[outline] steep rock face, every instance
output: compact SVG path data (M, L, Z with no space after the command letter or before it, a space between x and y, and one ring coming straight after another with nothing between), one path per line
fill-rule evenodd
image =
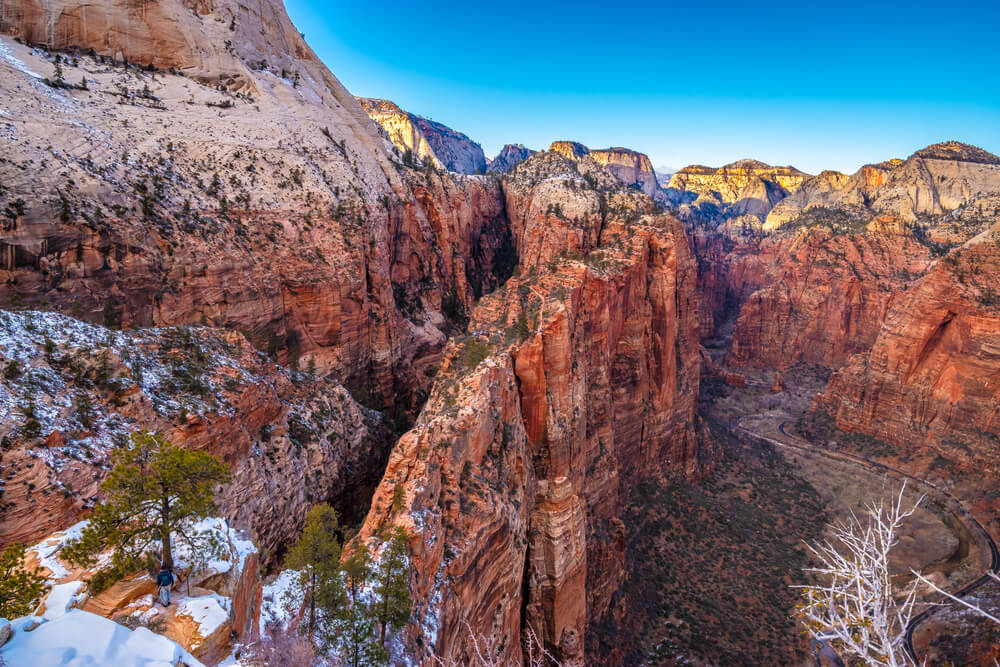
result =
M644 154L626 148L615 147L607 149L593 150L589 153L597 163L603 165L622 182L629 185L635 185L649 196L653 196L657 193L659 186L656 176L649 158Z
M83 3L73 0L42 2L35 0L6 1L0 11L0 32L17 36L26 42L60 50L71 49L90 50L114 60L178 70L189 76L251 94L260 92L257 80L263 72L315 85L323 97L349 111L355 107L349 104L350 97L318 59L289 20L282 3L277 0L252 0L246 3L227 0L162 0L135 6L127 2Z
M338 384L283 370L252 349L240 334L201 328L182 328L121 332L88 325L54 313L0 313L0 342L6 371L0 387L4 482L0 521L0 541L31 542L74 523L94 504L114 444L138 427L161 432L176 444L220 456L234 475L218 496L220 510L234 525L249 530L274 556L295 533L311 504L327 499L348 513L369 493L379 477L391 441L377 414L360 407Z
M773 207L796 190L809 176L793 167L774 167L755 160L741 160L717 169L700 165L686 167L673 174L666 188L666 194L684 221L731 225L735 231L734 238L745 235L743 228L757 232Z
M414 156L423 161L429 160L438 167L454 172L469 174L481 174L486 172L486 159L481 147L466 136L442 124L405 111L391 101L380 99L358 98L359 102L371 118L380 124L396 147L403 152L409 151Z
M86 77L89 90L51 89L35 73L53 69L53 56L4 39L0 91L6 112L0 127L8 141L1 163L0 211L6 212L0 238L0 302L57 308L90 319L129 327L202 323L243 331L259 349L273 349L283 363L311 361L355 390L369 384L374 405L407 404L430 385L424 370L437 362L445 339L442 303L457 298L459 315L489 282L492 249L506 247L502 192L492 180L413 171L392 160L374 124L325 69L292 82L265 70L250 70L255 96L224 93L181 76L126 68L86 56L63 63L64 79L74 85ZM469 275L478 285L468 291Z
M519 266L520 274L478 304L468 328L474 334L452 340L429 400L416 425L397 444L362 531L363 540L390 522L405 526L411 534L415 618L404 634L407 651L429 665L433 655L462 662L471 659L473 648L466 623L491 646L502 647L501 663L520 662L524 627L530 625L549 649L566 662L584 660L594 623L615 625L625 611L616 596L625 575L625 531L621 519L621 500L644 473L668 468L694 474L698 467L693 425L699 366L694 266L681 226L674 218L638 211L635 217L611 212L581 249L583 260L551 252ZM530 175L573 163L551 152L526 161L504 184L532 190ZM544 219L525 222L525 229L544 223ZM588 200L589 192L582 188L576 196Z
M898 298L888 314L869 353L856 356L832 377L825 393L817 401L819 408L828 411L842 429L863 433L898 446L901 450L935 456L995 478L1000 454L1000 286L1000 227L996 226L942 259Z
M744 302L735 326L728 362L736 366L783 369L805 362L836 368L843 364L851 354L864 351L874 342L879 326L897 294L926 269L931 259L929 250L905 229L874 227L859 234L835 234L824 228L807 228L792 236L772 237L761 241L758 256L751 261L767 266L767 275Z
M954 223L948 235L952 245L963 242L988 227L998 214L997 198L1000 193L1000 158L976 147L952 141L933 145L916 152L905 161L893 160L874 165L866 165L850 177L834 172L826 172L806 182L800 190L780 203L768 216L765 229L777 229L814 208L851 211L853 215L870 216L891 215L907 223L919 223L933 228L944 223L964 222L967 234L957 233Z
M536 152L527 148L520 144L506 144L499 153L489 164L487 168L487 173L498 173L503 174L508 172L525 160L533 155Z
M567 141L557 141L550 144L549 151L557 153L570 160L578 162L588 157L605 168L622 184L636 187L651 197L658 195L659 188L656 176L650 161L646 155L630 149L616 147L605 149L592 150L577 142Z

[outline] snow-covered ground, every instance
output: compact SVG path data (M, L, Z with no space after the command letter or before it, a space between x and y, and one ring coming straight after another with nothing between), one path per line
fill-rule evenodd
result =
M201 663L176 643L143 627L131 630L115 622L92 613L74 609L50 619L37 617L23 617L12 622L14 633L10 641L0 649L0 655L10 666L81 667L172 667L183 664L193 667L202 667Z

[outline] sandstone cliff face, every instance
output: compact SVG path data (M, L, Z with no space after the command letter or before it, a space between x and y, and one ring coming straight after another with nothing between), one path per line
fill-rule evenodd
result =
M1000 158L978 148L957 142L944 142L917 151L905 161L892 160L875 165L866 165L849 178L835 172L826 172L806 182L800 190L782 202L769 214L765 225L765 229L777 229L813 208L860 211L861 216L891 215L907 223L917 223L934 228L949 219L962 221L968 233L956 235L953 228L949 234L952 244L964 242L993 223L997 211L996 200L1000 192Z
M763 226L752 213L725 220L737 208L702 207L703 196L680 213L686 217L699 261L699 285L702 296L702 335L709 338L718 322L738 314L729 361L737 365L784 369L802 360L836 369L853 353L866 351L896 296L929 267L933 256L978 234L1000 216L995 188L1000 187L995 156L951 141L919 151L907 161L893 160L864 167L851 176L829 171L808 179L771 209ZM928 187L936 193L956 193L946 213L930 206L914 221L912 202L928 203ZM712 177L708 169L691 169L700 180ZM748 226L740 222L749 217L759 222Z
M610 148L589 152L595 161L604 166L621 181L626 184L634 185L651 197L655 195L659 188L656 176L649 158L644 154L625 148Z
M529 253L515 278L476 305L466 336L451 341L428 403L414 428L397 443L361 534L369 537L389 522L410 530L416 617L406 631L406 649L429 665L433 654L463 662L473 655L466 622L492 646L504 647L498 661L520 662L524 625L532 627L550 650L569 663L585 658L589 628L598 621L614 625L625 611L615 595L624 579L625 544L620 502L642 473L669 468L693 474L698 466L693 425L698 379L697 313L694 266L679 222L639 210L633 219L624 209L590 221L598 233L573 236L565 219L557 239L580 238L580 255L554 251L558 244L526 244L524 231L546 222L512 209L512 219L522 221L518 249ZM543 173L576 164L552 152L530 158L505 181L509 200L540 210L525 191L546 198ZM584 183L574 197L586 211L593 191ZM605 180L616 180L599 166ZM392 505L402 495L402 508Z
M504 277L484 278L494 265L493 250L509 246L499 185L488 179L422 173L418 178L390 157L374 125L324 68L324 77L303 77L297 86L266 71L251 70L254 97L223 93L181 76L124 68L86 56L64 63L64 79L74 84L86 77L89 90L49 89L34 72L51 72L53 57L5 40L0 91L7 113L0 122L9 148L1 165L0 209L6 212L0 238L0 302L53 307L93 320L115 322L127 327L200 323L241 330L261 349L276 349L281 362L314 360L320 371L332 373L355 391L365 386L373 405L417 405L417 393L430 387L426 369L437 363L448 325L441 304L458 299L451 311L460 316L477 293Z
M263 74L295 80L314 90L332 105L336 104L351 112L350 96L320 62L290 21L281 2L273 0L238 2L231 0L164 0L136 5L127 2L83 3L72 0L41 2L34 0L6 1L0 11L0 33L18 36L25 42L60 50L73 49L92 50L103 56L144 66L179 70L188 76L252 95L260 91L258 78Z
M381 125L395 146L404 153L408 151L414 156L425 162L429 161L436 166L454 172L469 174L481 174L486 172L486 159L481 147L466 136L442 124L405 111L390 101L380 99L358 98L359 102L371 118Z
M0 313L0 347L6 372L0 387L4 481L0 522L0 541L30 542L73 523L97 500L97 488L108 468L109 456L115 443L137 428L159 431L179 445L208 452L223 459L234 475L219 495L219 509L235 525L248 530L274 557L295 534L310 505L328 499L347 513L370 493L379 476L391 440L377 413L361 408L338 384L281 369L251 348L240 334L201 328L156 329L139 332L110 331L52 313Z
M635 187L651 197L656 197L659 193L659 187L656 176L650 161L646 155L630 149L614 147L606 149L592 150L577 142L567 141L557 141L552 143L548 151L557 153L572 161L580 161L587 157L604 167L622 184Z
M793 167L774 167L755 160L741 160L717 169L698 165L686 167L673 174L666 188L667 196L685 222L715 225L723 224L730 225L734 231L733 238L740 238L758 231L771 209L790 194L796 191L809 176Z
M508 172L535 153L536 152L527 148L520 144L506 144L500 152L489 164L487 168L487 173L496 173L503 174Z
M896 445L903 451L936 457L995 478L1000 454L1000 275L1000 227L994 227L938 261L931 270L901 295L886 316L869 353L853 357L847 365L833 376L817 406L831 414L842 429L863 433Z
M867 350L874 340L882 320L899 293L931 263L930 251L909 232L898 227L894 228L874 227L859 234L836 234L824 228L806 228L793 235L767 238L760 243L757 256L750 259L754 266L745 268L743 273L756 273L763 263L766 276L754 276L759 288L745 299L736 322L728 362L734 365L783 370L804 362L835 368L843 364L851 354ZM747 294L738 283L728 288ZM747 261L748 257L741 255L732 262Z

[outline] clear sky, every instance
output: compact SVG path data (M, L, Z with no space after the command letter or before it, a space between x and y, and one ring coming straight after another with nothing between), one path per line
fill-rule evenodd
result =
M291 19L331 70L354 95L389 98L406 109L465 132L493 157L505 143L521 143L538 150L558 139L574 139L595 148L621 145L648 153L656 167L701 163L716 166L747 156L816 173L826 167L851 172L863 164L907 155L930 143L954 138L1000 154L1000 2L953 0L946 2L901 1L781 2L572 2L395 1L361 2L286 0Z

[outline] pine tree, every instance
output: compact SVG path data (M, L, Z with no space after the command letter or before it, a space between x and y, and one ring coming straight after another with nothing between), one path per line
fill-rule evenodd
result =
M192 523L215 512L212 487L229 479L229 472L218 459L203 452L190 451L176 446L158 434L141 431L131 434L126 444L114 452L115 466L101 486L104 501L97 506L80 538L69 543L62 549L62 558L84 567L94 565L96 555L109 548L113 550L110 566L90 583L91 589L98 589L131 572L140 566L144 555L159 542L161 560L169 567L173 566L172 541L174 533L195 549Z
M340 563L341 549L336 537L339 523L337 513L326 503L314 506L309 510L301 537L288 553L286 567L300 571L300 583L305 595L305 603L308 607L307 633L311 639L315 637L316 620L319 613L327 616L337 613L344 605L345 597L340 575Z
M363 593L372 576L372 569L370 553L364 544L360 544L343 564L344 582L349 601L341 610L335 625L336 641L340 644L347 664L353 667L380 663L384 661L385 651L375 639L375 624L370 605Z
M375 601L373 605L374 616L380 625L380 643L384 648L387 629L397 630L402 628L410 618L409 572L407 534L402 528L397 526L390 534L388 540L383 546L380 558L373 572Z
M529 330L526 313L522 309L518 316L517 325L517 332L519 341L523 341L528 338L530 332Z
M0 554L0 617L10 619L30 614L34 602L40 595L44 589L45 577L38 574L37 570L27 570L24 565L25 550L22 544L14 543L7 546Z

